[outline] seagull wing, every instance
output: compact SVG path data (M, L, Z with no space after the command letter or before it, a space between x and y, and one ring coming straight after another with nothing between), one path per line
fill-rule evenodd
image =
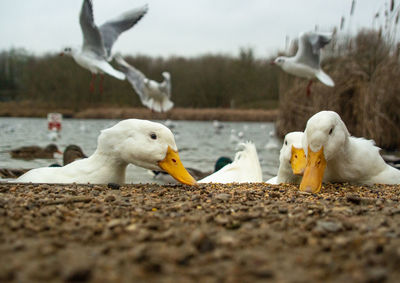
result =
M297 62L302 63L308 65L313 68L320 69L320 49L331 41L332 35L327 33L321 33L309 32L307 33L302 33L299 38L299 48L295 58Z
M169 72L163 72L162 74L164 78L164 80L162 84L163 87L165 88L167 97L170 99L171 97L171 76Z
M148 9L148 4L144 5L144 6L134 9L123 14L118 17L107 22L100 26L99 30L104 43L105 48L107 53L107 56L110 60L111 56L111 50L114 43L122 32L126 31L132 27L147 13Z
M125 73L126 77L138 95L142 102L148 100L148 98L145 91L145 82L146 78L144 74L126 62L120 55L115 55L115 59L122 69L123 72Z
M94 53L98 56L104 57L106 54L101 36L99 30L94 22L92 0L84 0L82 6L80 14L80 24L83 36L83 43L82 50Z

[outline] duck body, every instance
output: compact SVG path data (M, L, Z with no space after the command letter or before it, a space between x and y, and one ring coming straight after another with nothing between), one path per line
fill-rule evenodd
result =
M78 160L62 167L48 167L33 169L23 175L16 180L18 182L47 183L88 183L101 184L113 182L121 184L125 182L125 172L128 164L119 160L105 156L100 152L95 152L93 155L86 159Z
M327 165L326 174L324 177L324 181L333 182L346 182L358 184L372 185L376 183L385 184L400 184L400 171L385 163L385 162L379 153L380 148L375 146L373 141L362 138L350 137L344 148L338 152L337 156L334 157L328 161Z
M250 142L242 143L243 150L236 153L234 161L216 172L197 182L200 183L239 183L258 182L262 182L262 173L258 157L256 148L254 144Z
M144 120L134 119L128 119L120 122L110 128L103 130L98 138L98 145L96 150L90 157L75 161L63 167L49 167L33 169L29 171L17 179L16 182L51 183L92 183L97 184L114 182L115 183L125 183L125 172L128 164L132 164L152 170L162 170L166 171L179 181L186 184L196 184L195 180L190 175L183 166L180 160L174 138L172 132L166 127L160 124Z
M58 147L54 144L50 144L44 148L37 146L26 146L15 149L9 152L12 158L29 160L34 159L50 159L54 158L54 153L61 153L58 149Z
M319 192L322 182L346 182L365 185L371 185L376 183L387 184L400 184L400 171L385 163L379 152L380 148L376 147L373 141L360 138L352 137L338 114L332 111L320 111L309 119L303 136L303 147L307 154L307 165L305 169L303 178L300 185L300 190L312 192Z

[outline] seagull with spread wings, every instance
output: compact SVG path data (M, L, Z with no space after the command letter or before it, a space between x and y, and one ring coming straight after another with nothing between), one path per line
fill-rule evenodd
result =
M316 77L323 83L328 86L333 87L335 82L321 69L320 62L320 50L332 40L332 33L310 32L300 34L298 51L294 57L278 57L271 63L279 66L288 73L300 77L310 79L307 89L307 95L311 94L311 86L313 81L312 79Z
M99 27L94 23L93 10L93 5L91 0L84 0L82 6L80 13L80 24L83 36L83 44L81 50L68 47L60 55L66 54L73 57L77 64L89 70L92 74L92 79L90 85L90 90L94 92L94 81L96 74L101 73L100 86L100 92L102 92L102 83L104 78L103 73L110 75L120 80L125 80L125 74L113 68L108 62L112 60L111 50L113 45L121 33L133 27L148 11L148 6L147 4L141 7L128 11L117 17L106 22Z
M117 62L125 74L127 79L134 89L139 96L143 105L147 107L153 111L160 112L165 112L169 110L173 107L174 103L170 100L171 96L171 77L169 72L163 72L162 75L165 79L160 83L149 79L140 71L132 66L123 59L121 55L117 54L114 57Z

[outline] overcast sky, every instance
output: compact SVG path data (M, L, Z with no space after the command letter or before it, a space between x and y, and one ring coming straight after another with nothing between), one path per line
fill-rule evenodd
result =
M311 30L318 24L320 31L328 31L340 24L340 18L344 15L348 23L352 0L146 0L93 0L95 22L100 25L105 21L118 15L125 11L149 3L149 12L136 26L121 35L114 47L113 51L119 51L126 55L144 54L154 56L167 56L171 55L194 56L210 53L220 53L236 55L241 47L253 47L258 57L267 57L285 48L285 37L294 38L301 32ZM80 46L82 38L78 17L82 2L81 0L0 0L0 50L22 47L37 54L48 52L57 52L67 46ZM371 27L374 14L379 10L383 10L386 0L358 0L351 24L352 31L365 27Z

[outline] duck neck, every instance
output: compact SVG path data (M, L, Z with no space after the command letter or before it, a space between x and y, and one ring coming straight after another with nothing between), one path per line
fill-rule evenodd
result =
M278 170L277 181L279 183L300 183L300 176L297 176L293 174L291 167L281 163Z
M92 169L97 173L95 174L101 175L100 179L103 179L103 183L110 183L110 182L122 184L125 183L125 176L126 168L128 164L120 158L113 154L108 153L98 148L97 148L93 155L88 158L93 165Z

